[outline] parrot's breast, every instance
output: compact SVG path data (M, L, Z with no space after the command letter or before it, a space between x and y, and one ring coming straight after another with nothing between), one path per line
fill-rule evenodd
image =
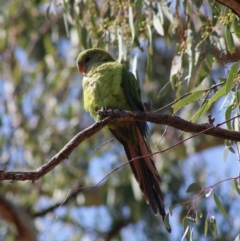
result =
M109 109L119 109L130 110L130 107L127 101L121 86L122 78L122 74L123 68L122 64L114 62L108 62L110 63L105 63L98 65L91 69L83 79L84 101L84 108L93 116L96 121L98 118L96 111L100 110L103 106Z

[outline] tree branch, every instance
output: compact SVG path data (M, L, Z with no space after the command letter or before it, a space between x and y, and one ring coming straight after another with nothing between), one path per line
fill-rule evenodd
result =
M111 230L109 230L104 239L106 241L110 241L114 239L118 234L119 236L119 233L123 228L127 226L133 222L133 220L132 220L128 218L129 219L122 219L112 224Z
M97 122L91 126L80 132L71 140L63 147L63 149L43 165L35 170L31 171L6 171L0 170L0 180L14 180L22 181L29 180L33 181L37 180L49 172L56 167L59 163L68 158L72 151L85 140L93 135L99 131L108 124L113 123L120 122L145 121L171 126L182 131L195 133L204 134L216 137L233 141L240 141L240 132L223 129L218 127L226 122L221 123L217 125L209 124L198 124L187 121L180 118L180 117L155 113L151 112L133 112L129 111L109 110L101 110L97 113L105 118ZM238 116L233 118L240 117Z
M40 211L31 214L34 218L43 216L50 212L52 212L57 208L64 204L65 205L71 201L73 199L75 200L78 194L82 192L81 186L82 188L83 184L84 183L79 183L77 186L72 189L71 190L68 194L67 198L64 201L58 202Z
M239 0L216 0L216 1L225 6L231 9L234 13L240 17L240 4Z
M0 216L8 222L14 225L15 226L17 231L18 237L16 237L16 240L23 241L37 241L37 232L32 218L30 214L26 212L23 208L12 203L8 200L1 194L0 195Z

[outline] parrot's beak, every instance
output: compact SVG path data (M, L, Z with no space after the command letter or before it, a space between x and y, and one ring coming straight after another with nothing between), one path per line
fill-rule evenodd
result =
M79 63L77 64L78 68L78 71L83 74L87 71L86 70L85 66Z

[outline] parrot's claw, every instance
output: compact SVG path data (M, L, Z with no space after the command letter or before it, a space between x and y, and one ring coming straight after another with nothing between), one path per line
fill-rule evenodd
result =
M122 115L125 111L120 109L109 109L106 107L102 107L101 109L97 111L97 113L100 117L100 119L102 119L110 116L113 117L121 117Z
M111 109L109 109L106 107L102 107L101 109L96 112L100 117L100 119L102 119L109 116L110 114Z
M148 101L143 103L146 111L152 111L151 104L151 103L152 102Z

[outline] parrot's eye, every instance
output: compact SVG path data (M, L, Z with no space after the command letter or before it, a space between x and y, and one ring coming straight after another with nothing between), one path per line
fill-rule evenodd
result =
M90 61L90 57L86 57L85 61L86 63Z

